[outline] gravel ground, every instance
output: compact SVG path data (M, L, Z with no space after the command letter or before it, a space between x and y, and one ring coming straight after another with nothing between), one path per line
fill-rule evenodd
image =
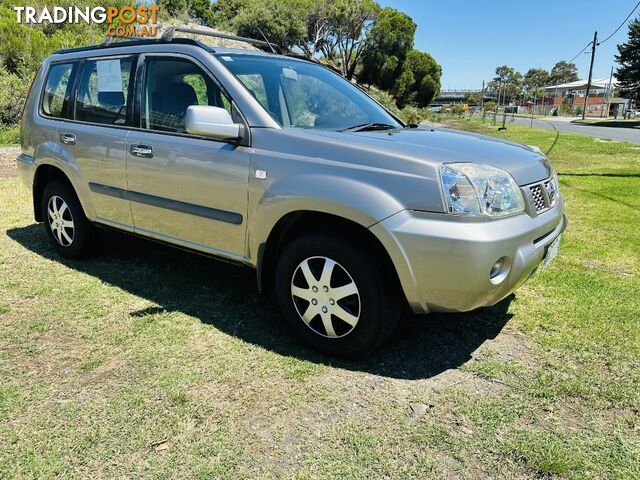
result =
M0 178L5 178L14 177L17 175L16 158L20 152L20 147L0 147Z

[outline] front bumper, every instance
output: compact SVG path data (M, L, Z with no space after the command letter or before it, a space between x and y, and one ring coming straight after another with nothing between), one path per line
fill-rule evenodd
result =
M411 308L418 313L433 311L467 311L497 303L526 281L542 262L548 247L566 228L567 218L563 211L563 201L560 197L553 208L533 218L526 214L495 220L483 220L404 210L371 227L371 231L380 239L390 255ZM505 256L509 271L491 280L490 275L491 268L497 260Z

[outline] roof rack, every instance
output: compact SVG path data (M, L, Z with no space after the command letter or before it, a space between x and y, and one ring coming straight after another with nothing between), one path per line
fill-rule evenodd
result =
M175 37L175 33L179 32L221 38L250 44L261 47L267 48L273 53L278 53L282 54L282 49L277 45L267 41L266 36L264 41L256 39L228 34L209 30L186 27L179 27L171 26L164 31L160 38L148 39L139 39L114 42L114 38L132 38L123 36L107 36L102 44L58 50L53 53L58 54L97 50L108 48L147 45L162 43L167 43L186 44L198 46L207 49L211 49L211 47L193 39L182 37Z
M213 37L220 38L242 42L258 46L266 47L270 49L272 53L282 53L282 49L277 45L270 42L267 39L261 40L229 34L209 30L187 27L177 27L174 26L167 28L160 38L166 41L176 41L175 33L180 32ZM260 33L264 36L260 30Z
M109 40L101 44L57 50L52 53L55 54L61 54L87 51L100 50L110 48L133 46L149 45L161 43L166 43L166 41L159 39L144 39L115 42L111 41L113 37L107 37ZM203 48L210 48L199 41L187 38L175 38L171 43L192 45L199 46Z

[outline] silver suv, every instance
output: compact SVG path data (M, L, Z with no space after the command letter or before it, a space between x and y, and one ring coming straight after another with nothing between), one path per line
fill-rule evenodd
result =
M22 122L22 153L17 160L21 176L33 193L35 219L42 223L60 255L79 258L92 246L95 227L110 227L255 268L259 290L273 293L288 323L310 345L328 354L355 356L371 351L391 334L405 305L415 312L467 311L499 302L554 257L566 222L557 179L546 157L534 148L467 133L405 124L348 81L317 62L259 51L210 47L186 38L122 42L57 52L43 62L29 93Z

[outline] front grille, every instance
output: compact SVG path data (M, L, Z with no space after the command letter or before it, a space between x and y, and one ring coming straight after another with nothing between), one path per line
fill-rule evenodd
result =
M539 184L530 187L531 194L536 212L539 212L547 208L544 196L542 190L542 186Z
M554 179L550 178L542 182L527 186L529 193L528 197L531 205L531 210L535 210L536 213L540 213L554 206L557 198L557 194L556 185Z
M549 200L550 206L553 206L555 203L555 188L554 183L552 180L548 180L550 181L545 182L545 189L546 189Z

